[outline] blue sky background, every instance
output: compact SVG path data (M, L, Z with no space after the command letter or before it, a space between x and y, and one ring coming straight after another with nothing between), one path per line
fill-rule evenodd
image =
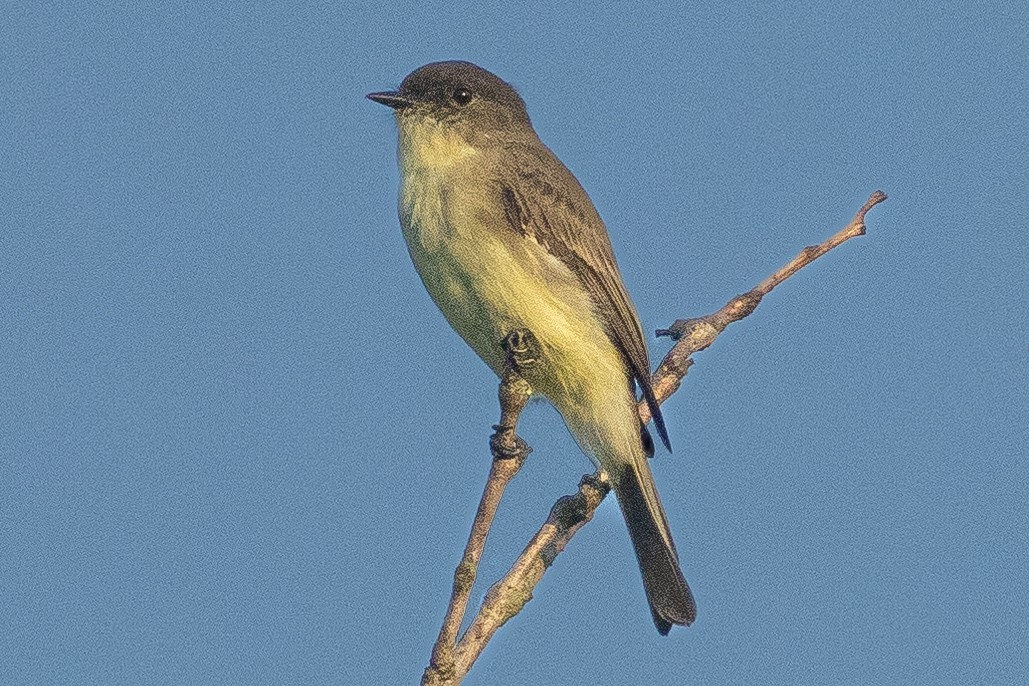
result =
M415 684L427 659L488 462L487 435L497 416L494 377L444 324L409 263L394 210L398 184L393 117L363 94L393 87L423 62L459 57L483 64L520 88L539 133L586 186L606 222L646 331L710 311L847 222L872 190L883 188L891 199L869 215L869 231L792 279L703 354L665 412L675 450L652 462L700 612L696 625L661 638L651 624L626 532L614 502L608 502L552 568L523 613L500 631L466 684L1016 684L1029 672L1028 341L1029 11L1024 2L803 4L627 3L550 5L281 3L243 9L181 4L32 3L7 6L0 36L0 684ZM537 404L521 425L535 452L505 499L482 569L475 602L515 556L553 502L590 469L551 408ZM655 361L668 343L650 340Z

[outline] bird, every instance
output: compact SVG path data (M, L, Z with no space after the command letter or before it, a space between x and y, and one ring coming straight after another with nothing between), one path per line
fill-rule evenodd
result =
M647 403L661 442L671 450L665 423L652 387L648 352L639 318L623 282L604 222L578 180L536 134L523 100L515 88L488 70L464 60L428 63L407 75L397 90L368 93L367 98L393 109L398 133L397 157L401 176L398 212L404 240L423 284L453 329L497 375L502 375L507 358L503 343L511 332L529 330L539 350L534 364L520 371L534 395L544 397L557 409L576 442L611 484L629 531L655 627L666 636L673 625L690 625L696 618L696 605L680 565L671 530L648 463L655 446L637 411L637 391Z

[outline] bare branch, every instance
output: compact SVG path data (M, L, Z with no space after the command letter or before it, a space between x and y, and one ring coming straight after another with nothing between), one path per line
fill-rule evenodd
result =
M598 474L583 477L576 494L562 497L553 507L547 519L503 578L489 589L478 613L455 647L451 639L456 636L457 628L444 623L447 640L445 679L440 679L442 672L436 667L436 680L426 680L435 665L442 664L436 659L440 642L434 647L432 662L423 677L423 684L459 684L498 629L521 610L532 597L532 592L556 557L590 519L611 488ZM806 247L798 255L751 290L730 300L719 310L704 317L677 321L668 330L658 330L658 336L671 336L676 342L651 378L655 394L661 403L677 391L693 362L691 356L711 345L728 325L751 314L765 296L781 283L811 262L848 240L865 233L864 218L868 210L887 199L883 191L875 191L847 226L821 244ZM495 456L483 500L486 504L493 480L498 479L499 494L488 502L492 510L484 521L485 530L476 532L481 519L478 513L464 558L469 561L473 540L483 544L501 493L517 470L495 474L499 460ZM481 550L478 544L467 588L459 565L451 606L453 612L461 576L461 607L457 625L461 622ZM652 417L644 401L638 407L641 419L646 423ZM514 423L509 426L513 435Z
M656 331L658 336L670 336L677 342L665 357L651 378L656 397L661 403L676 392L692 363L691 354L708 348L728 325L749 315L757 308L763 297L788 278L818 258L850 239L865 234L864 216L871 208L888 198L882 191L875 191L847 226L820 244L806 247L795 257L748 292L733 298L717 311L704 317L676 321L670 328ZM641 418L644 422L650 421L650 412L645 402L638 405Z
M490 588L479 611L458 645L455 662L455 672L460 676L466 674L494 634L504 623L517 614L532 597L532 591L557 556L581 527L591 520L596 509L610 490L610 485L595 474L582 477L577 494L560 498L552 508L547 520L529 543L505 577Z
M454 663L454 649L477 573L478 566L494 518L506 487L518 472L532 449L515 434L518 419L530 396L531 388L517 371L535 363L533 356L535 342L530 332L517 331L508 336L504 346L508 351L508 361L499 386L498 397L501 408L501 418L490 440L492 456L491 467L462 558L455 571L451 599L427 668L422 677L422 686L440 686L459 683L460 676L455 676Z

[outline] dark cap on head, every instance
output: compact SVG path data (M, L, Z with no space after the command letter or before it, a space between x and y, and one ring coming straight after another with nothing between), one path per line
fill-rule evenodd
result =
M401 112L410 109L423 109L434 110L443 115L467 112L469 117L498 119L498 115L513 123L530 124L524 102L512 86L485 69L466 61L446 61L427 64L410 73L403 81L397 91L371 93L366 97Z

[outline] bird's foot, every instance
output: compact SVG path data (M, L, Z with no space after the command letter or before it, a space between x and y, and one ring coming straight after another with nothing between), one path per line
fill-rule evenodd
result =
M508 459L523 458L533 450L523 439L517 436L513 428L500 425L493 425L494 432L490 437L490 448L494 459Z
M507 361L511 368L517 371L526 369L533 366L538 362L539 344L534 334L528 329L514 329L502 340L502 347L507 354Z

